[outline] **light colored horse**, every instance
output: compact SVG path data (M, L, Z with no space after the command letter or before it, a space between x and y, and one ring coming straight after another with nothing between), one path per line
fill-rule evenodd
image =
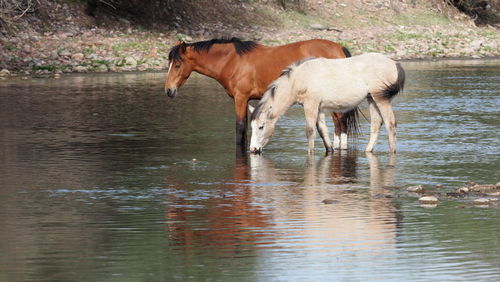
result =
M268 142L273 133L276 121L295 103L303 104L306 121L306 133L308 140L308 151L311 155L314 151L315 127L317 127L327 152L333 151L325 121L325 112L345 112L359 105L365 98L368 100L371 119L370 139L365 151L371 152L376 144L381 126L384 122L389 134L389 152L396 152L396 123L391 104L391 100L404 88L405 73L400 64L381 54L375 53L368 53L344 59L336 59L312 58L299 61L286 68L278 79L271 83L260 102L256 107L251 119L252 134L250 148L250 152L259 153Z

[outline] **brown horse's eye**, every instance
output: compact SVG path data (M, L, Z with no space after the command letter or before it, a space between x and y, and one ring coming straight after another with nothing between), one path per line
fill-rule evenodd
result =
M180 68L181 65L180 64L176 64L175 67L176 69Z

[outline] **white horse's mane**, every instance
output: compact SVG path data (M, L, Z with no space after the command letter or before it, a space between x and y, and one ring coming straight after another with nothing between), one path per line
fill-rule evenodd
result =
M283 69L279 77L270 84L264 94L262 98L253 111L251 118L252 121L257 118L261 113L264 106L274 101L275 95L277 89L281 83L290 79L291 74L297 67L306 62L310 60L317 59L313 57L308 57L295 62Z

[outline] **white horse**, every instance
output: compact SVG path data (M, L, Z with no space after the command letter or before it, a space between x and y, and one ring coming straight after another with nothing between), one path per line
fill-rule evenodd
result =
M370 139L365 151L371 152L376 144L381 126L384 122L389 135L389 148L390 152L396 153L396 123L390 102L404 87L405 73L400 64L381 54L375 53L368 53L344 59L335 59L313 58L301 60L287 67L278 79L271 83L252 115L251 120L252 133L250 151L254 153L260 153L269 140L273 133L276 121L295 103L303 104L306 121L306 133L308 140L308 151L311 155L314 151L315 127L317 127L327 152L333 151L325 121L325 112L346 112L359 105L365 98L368 100L371 119Z

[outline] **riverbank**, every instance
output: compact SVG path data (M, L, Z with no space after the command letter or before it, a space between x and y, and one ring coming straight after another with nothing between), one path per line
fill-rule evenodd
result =
M303 11L287 10L262 2L242 2L231 8L239 8L238 14L254 15L254 21L247 19L241 24L213 21L188 23L179 18L173 28L166 28L160 31L142 28L124 19L106 23L99 22L96 18L87 15L80 4L63 2L53 4L51 19L58 19L49 26L41 27L33 24L38 19L31 17L19 22L17 33L0 36L0 77L16 75L57 75L68 72L108 72L158 70L166 69L169 48L179 39L197 41L220 37L234 36L246 40L255 40L267 45L277 45L314 38L323 38L341 43L355 55L365 52L378 52L386 54L395 59L456 58L479 58L500 56L500 34L498 29L492 26L476 27L470 18L448 7L428 5L412 5L410 1L402 1L395 4L391 1L366 1L362 7L357 0L308 2Z

